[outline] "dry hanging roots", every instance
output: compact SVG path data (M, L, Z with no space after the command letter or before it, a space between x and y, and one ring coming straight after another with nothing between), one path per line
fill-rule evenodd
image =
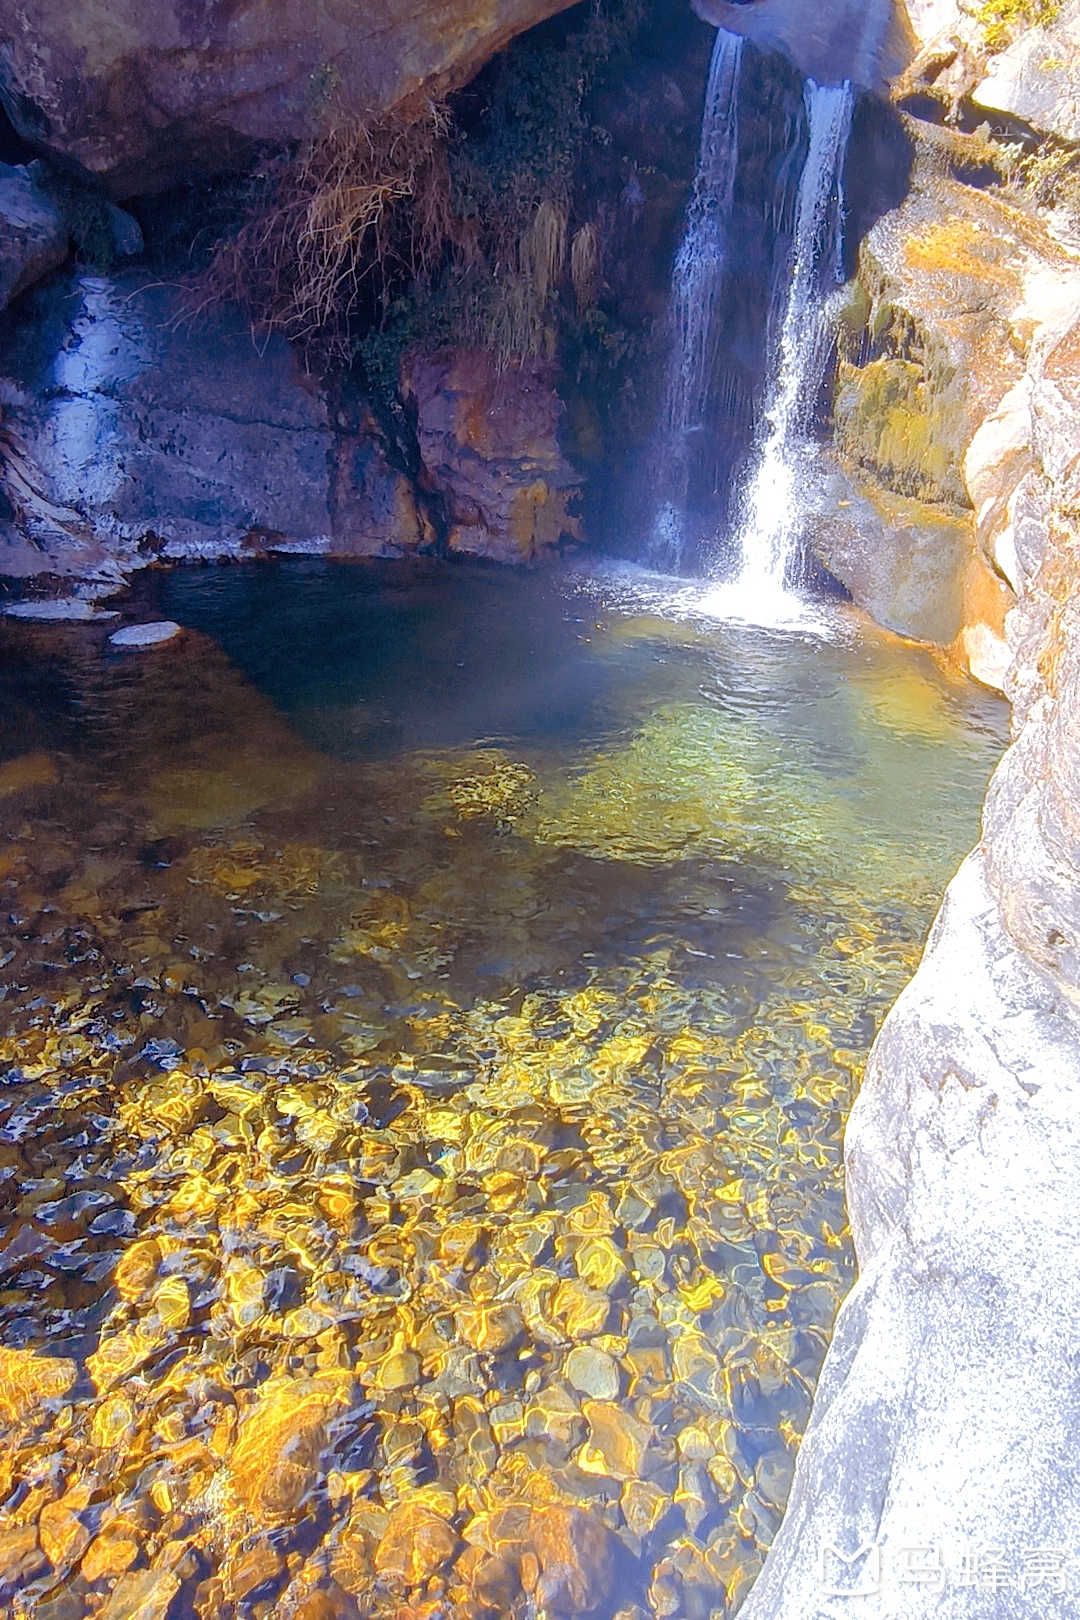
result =
M512 248L505 256L512 268L499 277L499 288L485 340L506 356L534 355L550 349L553 339L545 319L550 301L557 288L565 267L567 251L567 209L561 201L544 198Z
M582 226L575 234L571 243L570 258L571 279L580 313L596 304L599 296L600 266L599 236L595 225L590 222Z
M447 168L440 144L446 130L446 115L441 107L432 104L410 122L395 116L370 125L354 120L339 122L292 157L281 159L264 176L266 190L234 237L220 246L191 293L195 312L229 301L240 303L261 331L278 331L293 339L317 339L330 351L345 346L347 322L367 277L383 278L392 259L421 274L439 252L450 221ZM396 217L400 203L410 202L407 221Z

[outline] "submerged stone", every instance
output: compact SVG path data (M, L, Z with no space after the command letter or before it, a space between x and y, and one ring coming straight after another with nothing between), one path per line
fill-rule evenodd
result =
M110 635L109 640L111 645L122 648L141 648L159 645L172 640L181 633L181 626L174 621L167 620L140 624L128 625Z
M350 1399L350 1379L322 1377L318 1378L283 1378L270 1383L242 1422L229 1464L232 1487L237 1499L257 1523L271 1525L292 1519L318 1480L321 1457L328 1440L328 1423L334 1411Z
M610 1356L592 1346L578 1346L567 1356L566 1375L573 1387L582 1393L599 1400L612 1400L617 1397L620 1387L620 1379L617 1366Z
M393 1511L374 1553L374 1566L377 1573L385 1578L396 1578L411 1587L424 1582L450 1562L458 1543L457 1535L447 1521L422 1502L405 1501Z

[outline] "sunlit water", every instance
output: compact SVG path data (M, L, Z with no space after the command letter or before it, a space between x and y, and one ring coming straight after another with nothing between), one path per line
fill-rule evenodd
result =
M940 675L929 658L836 615L823 634L772 634L718 623L693 587L638 573L584 578L296 562L170 575L144 605L191 627L177 644L120 656L96 627L0 627L0 877L3 881L0 1172L5 1200L0 1369L0 1605L15 1616L281 1619L727 1616L738 1606L776 1529L836 1309L853 1277L841 1178L841 1130L874 1030L913 967L942 886L977 834L981 795L1004 741L1004 706Z

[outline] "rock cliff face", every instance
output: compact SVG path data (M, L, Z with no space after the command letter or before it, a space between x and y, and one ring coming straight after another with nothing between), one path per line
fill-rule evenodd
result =
M981 843L950 886L921 967L881 1030L847 1133L848 1197L861 1278L841 1311L802 1448L786 1517L764 1570L742 1613L744 1620L828 1620L863 1608L884 1620L1013 1620L1076 1615L1080 1505L1074 1461L1080 1430L1072 1324L1080 1272L1071 1230L1080 1189L1080 617L1076 594L1080 536L1080 261L1052 219L1034 222L940 174L870 237L863 274L891 340L845 380L854 395L840 414L848 450L878 477L906 478L943 511L951 494L972 504L974 557L1010 592L1006 657L997 664L1014 706L1014 741L990 788ZM1023 59L1051 47L1038 29Z
M546 369L529 365L499 373L489 355L471 353L415 365L411 379L425 461L423 488L396 465L370 413L347 413L301 370L295 351L280 337L256 349L244 319L225 310L192 325L175 290L135 273L115 278L80 276L46 282L32 294L32 308L0 335L0 401L4 409L4 457L0 486L8 511L0 517L0 575L72 575L115 584L149 561L240 557L270 549L307 551L336 556L394 556L438 545L512 562L530 561L578 529L567 508L576 486L554 436L561 408ZM448 533L437 534L427 513L424 488L446 515Z
M1080 1529L1080 1502L1073 1460L1080 1433L1071 1323L1080 1273L1070 1228L1080 1189L1080 817L1080 627L1075 593L1078 547L1075 447L1080 440L1080 271L1055 314L1033 336L1025 374L981 429L968 453L966 477L983 494L998 544L1012 548L1019 600L1008 621L1016 739L990 787L982 842L951 885L922 965L880 1033L847 1133L848 1194L861 1278L840 1314L782 1529L745 1614L747 1620L819 1620L850 1612L853 1591L876 1589L875 1615L896 1616L1067 1617L1076 1613L1074 1549Z
M960 669L1001 690L1010 662L1004 623L1023 585L1024 565L1016 550L1031 518L1032 483L1009 484L1001 459L1019 476L1030 464L1029 394L1045 346L1075 319L1079 262L1069 221L984 188L1000 155L983 134L964 135L904 114L916 151L909 197L876 224L862 246L857 284L845 323L836 400L836 444L856 483L815 530L814 543L828 566L881 622L898 632L945 643ZM1004 57L987 58L970 18L928 42L901 84L953 104L958 84L978 101ZM1066 12L1052 28L1029 29L1004 53L1030 64L1035 50L1050 52L1080 88L1080 52L1070 42ZM1035 119L1041 106L1032 73L1016 77L1014 102Z
M568 508L579 491L576 478L559 448L557 430L562 413L549 365L534 361L502 369L488 350L466 350L412 362L405 381L406 397L415 402L420 450L429 477L445 497L449 524L448 549L511 563L530 562L555 547L564 536L576 537L580 526Z
M567 0L421 0L404 7L387 0L327 0L315 8L301 0L225 0L41 0L31 8L0 0L0 97L19 133L73 159L120 197L184 180L194 168L210 172L236 163L257 143L299 139L318 132L330 108L343 107L353 114L375 117L419 96L435 96L466 82L509 38L562 9Z
M238 316L216 315L199 330L185 324L175 292L137 275L112 279L86 276L46 283L34 293L31 316L11 324L2 348L5 461L0 480L9 511L0 528L0 572L10 575L73 574L115 582L154 557L219 557L275 543L346 554L386 554L418 544L422 533L408 481L389 467L369 435L365 465L357 468L357 436L341 429L319 389L306 384L285 341L270 342L258 358L245 323Z

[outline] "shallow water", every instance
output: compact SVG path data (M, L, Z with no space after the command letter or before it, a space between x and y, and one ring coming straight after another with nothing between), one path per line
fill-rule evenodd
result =
M733 1613L775 1531L836 1308L854 1275L842 1197L841 1130L874 1031L913 968L943 885L976 836L984 786L1005 742L1005 705L943 677L928 658L838 614L826 636L772 636L712 620L692 589L634 575L587 578L297 562L178 573L145 582L142 607L188 626L182 640L149 653L115 654L97 627L0 626L0 841L2 994L0 1380L1 1601L17 1616L271 1617L717 1616Z

